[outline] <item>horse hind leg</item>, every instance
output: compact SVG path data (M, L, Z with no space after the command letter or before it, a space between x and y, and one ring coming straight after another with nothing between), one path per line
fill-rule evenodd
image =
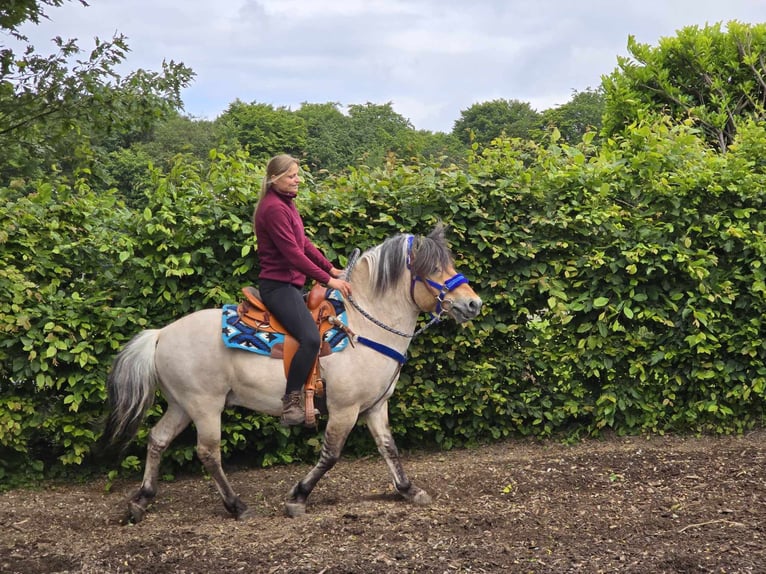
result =
M128 501L127 512L120 521L124 524L129 522L137 523L143 520L148 506L156 496L160 464L162 455L174 439L187 427L191 420L187 414L176 404L171 403L166 412L151 430L148 437L147 454L142 484L138 490Z
M394 486L398 494L408 501L418 505L429 505L432 501L431 495L410 481L405 472L388 421L387 402L369 412L366 416L367 426L375 441L377 447L387 464L393 478Z
M213 480L227 510L231 514L238 520L245 520L251 517L251 512L232 488L223 470L221 462L220 444L221 436L220 412L207 414L201 419L195 419L195 424L197 428L197 454L202 464Z

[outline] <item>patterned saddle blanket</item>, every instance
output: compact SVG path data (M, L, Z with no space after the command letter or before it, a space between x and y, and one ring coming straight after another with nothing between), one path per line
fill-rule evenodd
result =
M244 323L240 318L237 304L223 305L222 314L222 337L224 344L228 347L243 350L277 358L281 358L281 349L284 344L285 334L260 330ZM346 332L339 327L332 327L324 333L322 347L324 351L339 352L346 348L349 342ZM337 317L342 324L347 326L347 319L345 311L345 305L340 294L335 289L328 289L326 299L333 305Z

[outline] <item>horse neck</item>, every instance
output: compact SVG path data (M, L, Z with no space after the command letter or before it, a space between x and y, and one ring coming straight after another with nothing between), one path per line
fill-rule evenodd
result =
M369 268L366 262L362 261L354 271L352 282L352 295L355 301L361 308L378 321L393 329L409 334L413 333L417 324L419 311L411 299L409 292L409 281L405 278L394 287L382 294L373 294ZM350 327L356 334L368 337L382 343L389 344L400 350L406 349L411 340L391 332L377 325L372 321L365 317L351 305L347 305Z

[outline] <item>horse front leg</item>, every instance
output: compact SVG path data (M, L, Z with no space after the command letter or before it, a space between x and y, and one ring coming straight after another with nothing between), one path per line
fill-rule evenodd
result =
M124 524L141 522L145 516L147 508L156 495L160 464L162 455L174 439L180 432L188 426L191 418L176 404L171 402L166 412L151 430L148 437L147 454L143 478L141 486L131 497L127 503L127 512L121 517L120 522Z
M348 410L342 412L330 414L324 436L319 460L304 478L294 485L289 492L285 507L285 514L290 517L297 517L306 513L306 503L309 496L318 482L326 472L333 468L339 459L347 438L354 426L358 416L358 410Z
M387 464L392 476L395 489L404 499L418 505L429 505L433 499L426 491L415 485L410 481L405 472L389 425L388 417L387 402L384 402L373 409L366 414L367 426L380 452Z

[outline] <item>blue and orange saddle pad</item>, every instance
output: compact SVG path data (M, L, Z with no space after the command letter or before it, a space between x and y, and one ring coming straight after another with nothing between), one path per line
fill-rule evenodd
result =
M240 320L237 310L238 304L229 304L222 307L222 337L224 344L228 347L270 356L275 345L284 344L284 334L261 331L247 325ZM349 342L347 334L340 327L334 327L325 332L324 339L332 352L339 352L346 348ZM326 298L333 304L337 317L346 326L347 320L344 303L341 295L335 289L329 289Z

